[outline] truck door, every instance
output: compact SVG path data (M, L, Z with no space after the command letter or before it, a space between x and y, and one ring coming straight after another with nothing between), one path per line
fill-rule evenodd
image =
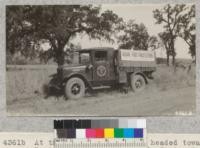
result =
M92 63L91 56L91 52L89 51L82 51L84 52L79 52L79 61L78 59L79 63L79 64L84 65L86 66L86 70L83 72L82 73L86 78L88 81L92 81L93 77L93 72L92 68L89 68L89 67Z
M108 55L108 51L104 50L102 51L95 51L94 54L94 62L93 77L94 81L98 84L104 84L110 80L111 79L110 76L110 70L112 65L110 63L108 57L109 57Z

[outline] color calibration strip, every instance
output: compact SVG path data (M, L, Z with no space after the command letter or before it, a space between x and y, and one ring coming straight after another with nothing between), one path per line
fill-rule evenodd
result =
M81 139L88 138L143 138L144 136L144 129L146 129L146 120L142 119L134 120L136 119L123 119L117 120L111 119L113 120L55 120L54 123L54 128L56 132L56 138L83 138Z
M131 128L99 128L97 129L57 129L56 132L57 138L143 138L143 129Z

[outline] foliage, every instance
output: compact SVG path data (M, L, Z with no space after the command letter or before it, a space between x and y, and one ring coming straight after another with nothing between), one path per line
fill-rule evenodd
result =
M167 61L167 65L169 65L169 56L173 56L173 53L172 48L174 47L171 47L172 43L171 45L170 34L166 32L162 32L158 34L159 38L160 36L161 42L164 46L164 47L166 50Z
M30 42L26 42L23 49L21 43L22 40L31 39L31 42L35 43L41 39L45 39L49 41L51 45L51 47L48 52L48 59L54 57L58 64L63 64L64 60L64 48L67 43L74 37L79 33L84 33L88 34L90 38L95 39L104 39L108 41L113 41L110 35L116 32L115 27L123 20L111 11L107 10L107 11L100 13L100 6L84 5L83 6L77 5L62 5L42 5L32 6L28 6L7 6L6 13L6 21L7 29L6 27L7 39L7 52L13 54L18 51L22 53L27 50L26 45ZM29 53L25 56L29 57L33 55L32 53ZM34 53L36 50L29 50Z
M148 48L152 48L154 49L156 48L157 38L154 36L150 36L148 33L147 29L145 25L141 23L142 24L137 24L133 21L135 20L131 20L126 23L124 23L123 32L123 34L118 37L118 41L120 44L119 48L127 49L142 50L148 50Z
M196 52L195 50L196 48L195 43L196 39L195 30L196 29L195 24L195 5L193 5L189 8L188 13L184 14L183 17L184 23L183 21L182 28L183 28L180 34L180 35L185 41L188 44L189 48L189 52L193 58L196 56Z
M182 25L184 22L185 21L183 16L182 13L182 12L186 10L186 5L182 4L177 4L173 6L172 6L169 4L168 4L161 9L157 9L153 11L154 18L156 19L156 24L162 24L164 29L165 34L163 35L167 35L168 40L162 40L168 42L169 46L170 49L167 49L167 57L169 57L171 55L173 58L172 63L174 66L175 62L175 58L176 54L175 47L175 41L177 37L178 37L180 32L182 28ZM169 61L169 60L170 59L166 60ZM169 64L168 62L167 64ZM168 52L169 51L171 52Z

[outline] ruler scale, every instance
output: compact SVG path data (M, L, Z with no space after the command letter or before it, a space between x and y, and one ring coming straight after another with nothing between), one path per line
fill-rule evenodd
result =
M89 141L86 139L75 139L68 141L67 139L67 141L59 139L56 139L55 142L55 148L74 148L78 147L83 148L97 148L95 147L101 148L105 147L106 148L120 148L118 147L125 148L131 148L142 147L146 147L146 145L145 140L141 139L137 141L133 139L132 140L122 139L124 140L120 139L116 140L117 139L108 140L108 141L104 139L92 139Z
M105 119L106 120L102 120L98 119L100 120L55 120L54 123L55 135L54 144L54 148L143 148L147 146L146 141L146 120L142 119L122 119L118 120L114 119L109 120Z

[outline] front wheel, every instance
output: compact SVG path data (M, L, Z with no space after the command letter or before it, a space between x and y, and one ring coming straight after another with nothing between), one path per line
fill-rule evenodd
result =
M138 74L134 75L136 74L131 74L131 86L134 92L138 92L144 90L145 86L146 86L146 83L144 77Z
M85 94L85 84L83 80L77 77L72 77L74 78L70 78L67 82L65 86L65 96L70 99L77 99L83 97Z

